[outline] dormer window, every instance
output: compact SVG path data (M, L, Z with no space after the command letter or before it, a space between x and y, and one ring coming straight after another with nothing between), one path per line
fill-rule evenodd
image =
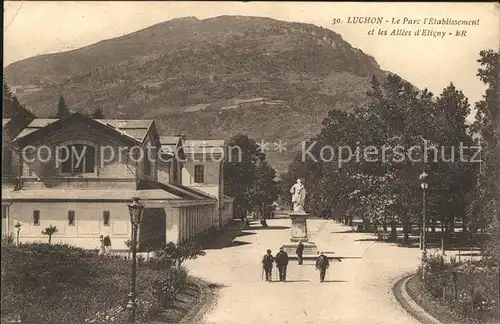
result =
M95 152L95 148L92 146L80 144L70 145L65 147L67 148L61 150L61 172L68 174L75 174L94 173L96 165Z

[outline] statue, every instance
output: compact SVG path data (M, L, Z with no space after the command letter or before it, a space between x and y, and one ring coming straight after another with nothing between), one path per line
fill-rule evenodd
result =
M306 192L305 188L300 179L298 179L296 184L294 184L290 190L291 195L292 193L293 212L305 212L304 210L304 206L305 202Z

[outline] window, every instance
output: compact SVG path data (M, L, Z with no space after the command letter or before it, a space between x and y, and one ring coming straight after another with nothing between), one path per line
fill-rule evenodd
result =
M87 173L94 173L95 169L95 148L91 146L87 145L76 144L74 145L66 146L67 150L62 150L61 155L61 172L64 173L78 174Z
M110 226L110 212L108 210L104 210L106 211L103 211L103 225L106 226Z
M203 183L204 181L204 166L202 165L195 165L194 168L194 182L197 183Z
M38 210L34 210L33 213L33 225L35 226L39 226L40 224L40 211Z
M74 226L75 224L75 211L71 210L69 211L68 212L68 225L70 226Z

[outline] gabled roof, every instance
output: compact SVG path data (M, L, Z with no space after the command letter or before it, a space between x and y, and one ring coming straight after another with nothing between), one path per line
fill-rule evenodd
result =
M153 120L128 120L106 119L95 119L99 122L112 127L142 142L144 139L149 129L153 123Z
M124 131L100 120L92 119L79 113L75 113L71 115L60 119L34 119L13 141L19 143L27 143L35 139L39 139L52 133L63 127L65 123L75 121L88 124L100 129L101 131L120 137L123 141L132 145L136 145L141 143L143 139L138 137L146 135L149 128L149 125L145 130L143 126L147 124L151 125L152 121L140 121L143 123L132 124L130 128L126 128L127 125L121 124L117 124L120 126L126 126L122 128ZM133 131L140 130L140 133ZM143 128L136 128L140 126Z
M160 136L160 143L163 145L178 145L181 138L180 136Z
M160 136L161 153L173 156L177 153L179 159L184 159L184 150L181 136Z

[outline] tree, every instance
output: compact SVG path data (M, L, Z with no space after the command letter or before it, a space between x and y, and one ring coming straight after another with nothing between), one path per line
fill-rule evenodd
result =
M70 115L70 113L69 108L68 108L62 95L61 95L58 102L57 107L57 113L56 118L63 118Z
M90 118L95 119L105 119L105 117L102 109L100 108L96 108L98 109L95 109L93 113L90 116Z
M48 235L48 243L51 244L51 239L53 234L54 234L59 231L58 230L56 226L51 225L44 230L42 230L42 234L47 235Z
M480 57L477 62L481 64L477 76L487 87L485 94L482 100L476 104L477 111L476 118L473 128L480 136L482 151L481 160L485 163L482 163L482 173L477 184L477 189L479 192L476 199L473 203L479 210L476 214L480 214L483 219L487 222L487 230L491 237L487 245L486 256L494 260L497 264L500 263L500 242L497 240L500 235L500 146L500 86L499 82L500 76L499 52L491 50L484 50L479 53Z
M460 150L460 146L470 147L474 143L465 120L471 111L467 98L451 83L437 99L432 112L435 119L436 126L432 140L439 145L439 160L433 163L432 174L432 182L433 192L440 197L437 214L444 228L449 232L454 232L454 224L456 220L462 220L466 231L467 218L466 213L466 198L474 186L476 172L475 171L476 164L470 162L473 153L469 150Z
M189 259L195 259L206 254L195 242L189 242L178 244L172 243L174 242L169 242L163 251L163 257L168 258L166 259L174 260L178 268L181 268L183 262Z
M280 189L276 179L276 171L263 159L257 163L255 173L255 180L253 185L250 189L247 196L251 203L265 220L272 211L272 205L278 198L278 194Z
M22 120L30 120L36 117L22 105L21 105L16 96L12 93L4 79L3 82L3 118L9 118L17 120L21 119Z
M230 151L228 159L225 163L224 168L224 186L225 194L234 197L234 207L236 215L240 218L244 217L247 213L256 210L264 213L278 197L279 186L275 180L276 173L267 163L265 155L261 151L256 142L245 135L240 134L235 136L229 141L228 146Z

